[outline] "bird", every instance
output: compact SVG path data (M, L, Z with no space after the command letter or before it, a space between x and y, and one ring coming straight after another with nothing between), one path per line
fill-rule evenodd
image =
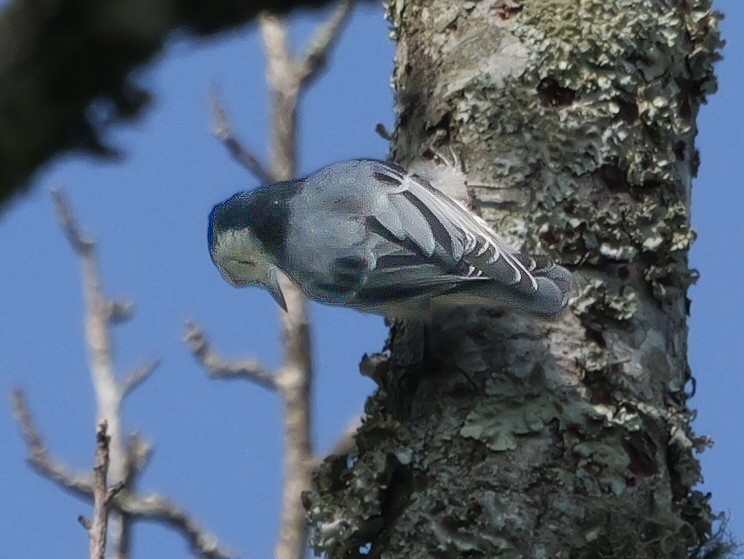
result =
M546 256L531 256L510 247L485 221L430 184L426 179L393 162L370 159L357 159L331 164L303 178L280 182L239 193L213 207L209 217L208 241L211 258L225 280L237 288L255 284L266 289L286 312L287 307L278 279L278 272L285 274L308 298L330 305L342 306L401 320L426 320L435 305L476 305L493 308L512 308L543 317L559 316L567 304L573 282L571 272Z

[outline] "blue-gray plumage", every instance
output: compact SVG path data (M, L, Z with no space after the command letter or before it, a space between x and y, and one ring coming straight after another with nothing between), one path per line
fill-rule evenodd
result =
M309 297L331 305L341 305L398 318L426 318L433 303L473 303L484 306L515 306L539 315L554 316L564 309L572 283L571 273L545 257L531 257L512 249L482 220L422 178L393 163L371 160L354 160L330 165L303 179L279 183L236 195L212 209L209 225L209 246L212 259L226 280L234 285L260 284L269 290L280 305L287 310L275 273L280 269Z

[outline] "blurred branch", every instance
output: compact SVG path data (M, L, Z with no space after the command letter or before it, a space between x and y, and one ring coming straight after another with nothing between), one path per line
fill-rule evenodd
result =
M260 161L257 156L240 142L235 135L219 93L215 89L210 98L210 106L214 121L213 130L214 135L221 141L235 160L242 165L251 173L263 184L269 184L275 181Z
M301 559L304 555L307 537L307 525L301 499L302 492L310 489L314 456L311 440L312 417L310 400L313 375L312 348L306 298L288 278L281 275L280 284L289 311L282 314L282 332L284 363L276 378L284 405L284 483L280 533L274 555L279 559ZM297 105L302 88L321 68L349 13L350 5L344 0L334 12L328 22L319 29L306 55L297 60L292 60L285 24L276 17L261 17L260 24L267 60L267 78L270 88L273 112L271 146L273 175L279 180L289 180L295 176L297 157Z
M146 520L162 524L178 532L187 542L193 554L203 559L226 559L236 557L236 554L223 548L219 543L217 537L202 528L189 513L165 497L155 494L140 496L125 491L114 497L113 506L139 520Z
M127 454L129 461L129 466L132 470L136 470L139 476L143 473L148 464L153 452L152 445L138 434L134 433L128 436L127 445Z
M140 116L151 94L135 84L132 71L150 62L161 50L174 30L193 35L207 35L238 27L265 10L284 11L297 6L317 7L327 4L329 0L255 0L251 2L196 3L191 0L124 2L78 2L74 0L12 0L1 5L0 17L0 116L0 130L0 208L15 193L26 189L35 171L52 157L72 150L102 156L116 155L116 149L105 142L105 134L111 124ZM104 115L90 109L93 101L107 110Z
M82 274L82 286L85 305L85 335L89 358L89 365L97 403L97 424L106 420L108 427L110 461L109 468L113 483L133 484L135 475L128 467L129 462L122 439L121 404L126 394L131 388L117 382L114 369L114 352L110 329L112 322L122 314L112 309L128 307L127 305L110 301L104 294L98 263L95 244L93 240L83 235L75 219L66 197L61 189L54 189L52 195L60 225L72 248L80 259ZM126 515L113 515L111 519L111 541L118 559L128 559L132 524Z
M325 66L329 54L339 37L342 29L351 14L353 3L349 0L342 0L336 7L329 20L316 31L305 52L295 64L295 70L298 81L303 84L309 83Z
M90 251L94 250L94 245L93 241L82 234L78 226L64 195L63 191L59 188L53 188L51 193L60 226L68 241L75 252L81 257Z
M91 553L101 554L100 545L106 538L100 534L104 504L110 502L113 514L104 521L110 526L111 554L118 559L127 559L130 553L131 531L135 520L146 519L163 523L179 531L187 540L196 554L208 558L229 557L219 546L215 537L201 529L187 513L163 497L157 495L141 496L135 492L137 482L152 454L152 446L138 435L123 437L121 406L124 399L153 374L160 361L155 360L144 365L119 381L114 372L114 349L110 332L111 326L129 318L132 313L132 304L111 300L104 295L97 259L95 243L81 232L62 190L55 189L52 195L61 228L74 251L80 258L85 309L85 331L91 374L97 405L97 425L105 426L104 430L99 429L99 447L94 478L72 474L48 452L41 435L33 421L23 392L15 390L12 396L14 413L28 451L28 461L37 472L77 496L94 502L94 520L85 524L91 536ZM110 473L111 489L101 490L101 475L105 486Z
M137 520L146 520L163 524L175 530L184 537L195 555L208 559L222 559L236 556L220 546L215 536L200 527L196 521L184 510L166 498L157 494L137 495L121 485L116 485L117 493L109 496L111 508L117 512ZM12 394L12 403L14 415L18 424L28 452L28 461L32 468L44 477L54 482L63 489L80 498L91 501L94 493L94 479L89 475L79 475L71 473L66 466L55 460L48 451L38 428L32 418L25 395L20 389L15 389ZM148 452L139 452L144 456ZM138 446L135 442L132 446Z
M198 326L187 324L186 342L194 355L213 378L246 378L260 385L277 390L283 402L284 440L284 479L280 534L275 550L276 559L302 559L306 548L307 528L300 494L310 488L312 469L316 463L311 444L311 391L313 370L310 328L305 297L291 281L282 275L280 285L289 311L282 314L283 365L275 375L268 373L255 361L236 364L227 363L212 350ZM304 53L294 59L291 53L285 23L275 15L263 14L260 19L260 29L267 61L267 80L270 89L272 113L271 138L271 166L268 172L254 155L237 141L218 97L213 97L212 108L216 123L216 133L232 155L263 181L272 182L293 179L296 170L297 106L302 90L320 73L351 12L352 2L343 0L338 5L326 23L319 27Z
M212 349L201 328L197 323L189 322L186 326L185 341L193 355L197 359L212 378L226 379L245 379L272 390L277 389L275 377L268 372L255 360L249 360L238 363L227 362Z
M32 468L42 476L54 482L65 490L78 497L89 499L92 493L92 478L88 475L74 475L62 464L54 459L49 452L37 427L33 421L25 394L21 389L15 388L11 395L13 413L27 449L27 461Z
M121 381L120 386L121 392L124 397L133 391L151 376L160 364L160 360L155 359L145 364L127 376Z

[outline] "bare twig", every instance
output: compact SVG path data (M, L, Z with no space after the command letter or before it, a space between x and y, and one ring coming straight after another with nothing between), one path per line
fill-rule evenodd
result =
M141 496L130 491L122 484L115 484L107 492L106 497L110 502L111 509L118 513L140 520L148 520L166 525L181 534L186 540L195 555L209 559L222 559L236 556L220 546L215 536L200 527L188 513L165 497L155 494ZM79 475L71 473L65 466L55 460L49 452L32 417L24 394L19 388L12 392L13 411L28 451L28 462L41 475L53 481L61 488L80 498L91 501L94 493L94 479L89 475Z
M224 145L235 160L242 165L262 183L267 184L274 182L274 178L272 176L254 153L242 144L235 135L226 112L224 105L217 90L214 90L210 98L210 106L214 121L213 128L213 133Z
M95 389L98 412L97 424L104 427L99 429L97 460L94 477L73 474L49 453L29 411L24 394L19 390L13 391L13 409L28 451L28 461L35 470L67 491L94 503L94 520L82 522L90 529L92 550L95 543L95 557L102 557L101 545L105 545L105 535L100 531L107 503L113 513L108 521L113 558L128 559L133 520L146 519L166 524L183 534L197 555L213 558L230 556L219 547L215 538L201 529L187 513L159 495L139 496L133 490L151 455L151 445L136 434L124 439L121 426L121 406L124 398L152 374L158 365L157 361L150 362L120 381L116 377L113 364L114 350L110 332L111 326L129 318L132 313L132 304L108 299L104 294L97 261L95 242L82 234L63 192L57 188L52 195L62 230L81 262L85 308L85 328L92 381ZM109 475L113 485L107 486Z
M41 435L32 418L24 392L19 389L14 389L11 395L13 412L27 449L27 460L30 466L41 475L54 482L68 492L80 498L90 499L92 492L92 485L93 481L91 475L75 474L71 473L64 465L54 459L48 451Z
M132 471L136 471L140 475L144 472L152 455L152 445L138 434L135 433L128 436L126 445L129 467Z
M221 357L212 349L201 328L197 323L189 322L186 326L185 341L194 356L202 365L212 378L229 379L244 379L274 391L277 387L274 375L267 371L255 360L248 360L238 363L229 363Z
M97 403L97 424L105 420L108 426L110 461L109 472L114 483L124 482L133 483L132 472L128 471L128 462L122 438L121 404L126 392L117 381L114 370L114 351L109 326L126 313L113 310L127 306L111 302L104 294L98 264L95 243L82 235L63 191L57 188L52 194L60 224L73 249L79 257L82 270L82 284L85 303L85 330L91 376ZM116 555L121 559L126 559L128 554L131 526L126 516L114 515L111 519L111 538Z
M309 319L305 297L290 280L282 275L280 285L289 310L282 315L283 364L276 375L269 374L255 361L238 364L227 363L213 352L197 325L187 325L186 343L211 376L222 378L245 378L278 391L284 405L284 485L280 535L275 550L276 559L300 559L304 556L307 534L304 510L301 501L301 493L310 487L312 470L315 460L311 445L311 410L310 399L313 369ZM297 107L302 88L319 74L351 11L352 2L342 0L327 22L317 30L306 51L296 59L292 58L285 24L277 16L265 14L260 18L260 29L267 60L267 80L270 87L272 110L271 145L271 170L265 173L275 181L288 180L294 177L296 165ZM254 157L235 140L220 104L213 101L213 111L218 124L218 133L232 154L246 152L252 158L246 166L255 174Z
M342 0L337 6L328 21L316 31L305 52L295 64L297 78L303 85L310 82L324 68L329 53L340 36L340 32L352 12L352 2L348 0Z
M96 453L94 471L93 494L94 512L92 522L86 522L90 543L90 559L105 559L107 534L108 530L108 503L109 499L108 474L110 459L109 445L110 439L107 433L107 422L104 420L99 423L96 435Z
M278 559L298 559L303 556L307 537L307 529L304 512L300 499L301 493L310 487L314 455L311 444L311 432L312 422L310 400L313 372L310 330L306 301L299 289L285 277L280 277L280 283L289 311L282 315L284 358L284 364L277 376L284 407L285 447L283 501L280 534L275 553ZM271 90L273 117L271 145L273 174L281 181L294 177L296 164L297 104L302 87L319 72L328 53L349 13L350 4L342 2L325 25L319 29L306 54L297 61L291 60L290 49L284 24L277 17L263 17L260 26L267 58L267 76Z
M216 536L205 530L197 523L189 513L163 496L152 494L144 496L139 496L123 491L113 499L113 506L135 518L159 523L169 527L181 534L188 543L192 553L201 558L208 559L223 559L236 557L235 553L225 549L220 545Z
M267 62L267 79L270 86L275 90L288 91L293 88L296 93L299 86L292 70L293 65L290 56L286 29L281 16L265 13L260 16L260 31ZM275 133L274 127L271 133ZM276 116L276 109L273 114Z
M93 241L83 236L75 220L66 197L61 189L55 189L52 194L60 224L73 249L81 259L85 305L85 328L92 377L98 404L98 421L106 420L109 426L112 473L117 481L125 478L125 472L121 471L124 454L123 446L121 442L120 409L122 394L114 376L113 355L113 346L110 338L109 325L112 317L119 314L111 311L115 306L104 295Z
M313 375L312 353L309 321L305 297L291 281L282 275L280 283L289 311L282 315L282 335L284 350L284 364L277 376L277 381L284 404L284 478L281 528L274 555L279 559L301 559L304 555L307 537L307 525L301 501L301 493L310 488L314 456L311 440L312 419L310 399ZM273 118L271 145L273 175L281 181L293 178L296 166L297 104L302 87L318 73L344 22L348 16L350 5L344 0L325 25L321 27L306 54L297 61L291 60L290 49L284 24L275 17L263 17L260 26L267 58L267 76L271 91Z
M123 379L120 384L120 389L124 397L137 388L141 384L151 376L160 364L160 360L156 359L146 363Z
M119 483L109 487L106 495L105 502L108 505L113 501L114 497L120 493L121 491L125 489L125 483Z
M306 301L300 291L286 277L280 276L280 285L289 310L282 315L282 332L284 364L277 376L277 382L280 387L284 413L284 480L280 531L275 553L276 559L302 559L306 547L307 529L304 511L301 501L301 493L310 487L312 462L310 397L313 373L312 369L310 331ZM298 97L301 81L290 58L286 29L282 21L275 17L263 16L260 26L267 58L267 76L271 91L273 118L271 145L273 174L281 181L293 178L296 165L296 118Z
M60 188L54 188L51 192L60 225L63 231L74 251L81 256L94 248L94 244L92 240L86 237L81 233L73 216L63 192Z

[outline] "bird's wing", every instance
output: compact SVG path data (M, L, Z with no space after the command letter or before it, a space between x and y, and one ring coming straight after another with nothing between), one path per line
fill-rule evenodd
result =
M424 179L395 164L373 161L370 168L376 182L379 186L373 210L368 218L368 230L390 242L391 259L376 262L378 268L394 259L399 268L417 268L435 263L441 267L440 272L457 277L461 280L476 278L496 280L503 286L521 295L533 295L539 288L533 273L553 264L546 258L532 258L514 251L481 220L454 200L434 188Z

